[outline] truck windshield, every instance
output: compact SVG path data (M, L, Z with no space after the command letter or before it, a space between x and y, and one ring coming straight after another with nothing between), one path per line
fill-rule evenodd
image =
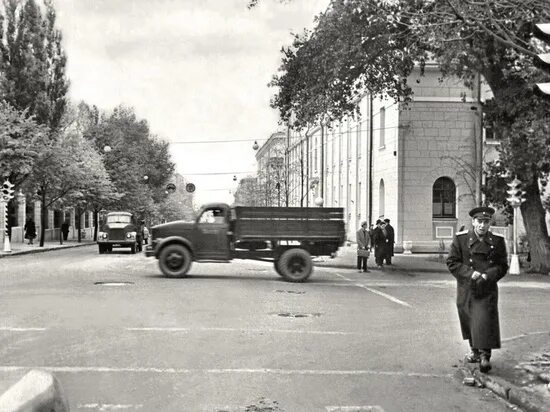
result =
M131 223L131 216L127 215L117 214L118 215L108 215L107 218L107 223Z

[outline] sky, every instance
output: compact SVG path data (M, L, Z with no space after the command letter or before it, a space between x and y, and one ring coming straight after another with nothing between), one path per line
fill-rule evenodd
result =
M70 98L74 102L84 101L110 111L119 104L134 107L138 118L147 120L152 134L169 142L171 154L177 171L196 186L196 204L218 201L231 203L238 179L254 174L257 168L253 146L255 140L260 144L279 128L277 112L268 105L276 90L267 86L281 64L281 47L291 45L293 33L301 33L305 27L312 27L314 16L326 9L330 0L296 0L281 3L277 0L263 0L253 9L247 9L248 0L55 0L58 28L63 32L64 46L68 58L67 75L71 83Z

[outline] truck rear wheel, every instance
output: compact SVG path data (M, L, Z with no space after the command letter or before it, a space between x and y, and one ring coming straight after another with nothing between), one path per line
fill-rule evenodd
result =
M313 273L313 263L310 255L306 250L299 248L293 248L287 250L282 254L275 267L279 274L286 280L290 282L303 282Z
M190 251L184 246L177 244L173 244L167 246L162 249L159 255L159 266L162 273L168 277L184 277L191 267L192 259Z
M278 275L282 276L282 274L280 270L279 264L279 260L277 259L275 260L274 261L274 268Z

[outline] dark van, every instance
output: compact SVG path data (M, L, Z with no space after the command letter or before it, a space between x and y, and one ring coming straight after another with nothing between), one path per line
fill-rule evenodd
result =
M100 255L101 254L112 251L114 247L121 247L130 248L131 253L135 254L138 249L137 227L134 216L128 212L109 212L106 216L105 223L102 225L101 230L98 234L97 241Z

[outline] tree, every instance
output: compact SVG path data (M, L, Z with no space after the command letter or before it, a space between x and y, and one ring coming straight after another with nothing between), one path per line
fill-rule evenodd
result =
M0 68L2 75L1 87L3 98L18 110L26 110L35 117L37 122L50 127L50 133L54 133L58 128L65 109L68 84L65 75L66 57L61 44L62 37L60 31L55 28L56 13L51 0L45 0L45 17L34 0L19 1L15 0L4 0L4 14L2 18L2 42L0 42L0 50L2 57Z
M15 185L15 190L17 190L31 171L35 160L38 155L38 146L39 142L43 141L47 133L46 129L42 126L38 125L30 115L25 111L20 113L8 103L4 102L0 102L0 173L2 173L2 180L7 179Z
M110 190L110 183L100 156L87 141L74 132L51 139L43 140L39 148L39 154L36 160L29 178L25 184L28 192L37 194L41 204L41 227L40 246L44 246L44 236L47 223L47 210L54 205L60 205L65 201L75 202L78 207L78 201L96 193Z
M317 26L313 31L296 37L292 48L283 50L283 59L279 74L274 77L272 85L279 88L273 104L280 112L282 119L290 119L293 112L298 126L331 118L338 118L356 114L355 99L358 93L366 90L374 95L386 95L405 102L410 98L411 89L407 84L407 78L416 63L422 68L426 60L434 60L440 65L443 76L456 76L471 86L479 73L491 88L494 98L487 109L493 119L497 120L501 133L500 170L525 182L527 198L521 209L531 247L532 268L545 273L550 269L550 241L544 219L541 191L546 185L550 166L550 152L539 149L547 145L550 101L534 93L533 86L543 75L533 64L533 60L548 47L533 38L534 23L550 20L550 3L546 0L508 0L504 1L438 0L429 1L401 0L390 2L379 0L335 0L317 19ZM504 201L495 195L493 202ZM317 98L323 103L319 106L314 103ZM498 166L488 171L498 171Z
M78 107L81 115L77 116L82 127L85 138L89 140L98 151L103 153L103 160L108 173L120 196L111 206L116 209L129 211L143 216L156 213L157 206L165 197L165 185L172 176L175 166L171 160L167 143L151 135L147 122L143 120L138 120L132 108L121 106L117 107L111 114L98 115L97 111L82 104ZM88 117L81 114L86 112Z

